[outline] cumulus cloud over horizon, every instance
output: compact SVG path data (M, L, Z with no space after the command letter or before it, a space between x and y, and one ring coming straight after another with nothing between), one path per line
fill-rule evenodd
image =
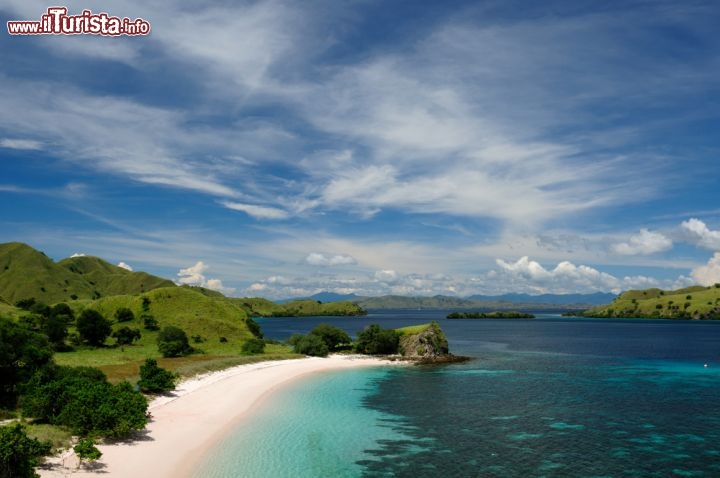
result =
M693 270L691 275L700 285L709 286L720 282L720 252L715 252L706 265L700 266L694 269Z
M133 271L133 268L125 262L122 261L117 264L118 267L125 269L129 271Z
M684 233L687 240L694 244L708 249L715 250L720 249L720 231L710 230L704 222L696 218L692 218L681 223L681 228Z
M194 265L184 269L180 269L177 275L178 278L176 282L181 285L188 285L204 287L213 290L226 294L230 294L234 292L236 288L225 287L220 279L216 279L212 278L208 279L203 273L210 268L203 261L199 261Z
M642 228L638 234L631 236L627 242L618 243L613 245L612 250L617 253L624 255L648 255L668 250L673 246L673 241L661 233L649 231L648 229Z

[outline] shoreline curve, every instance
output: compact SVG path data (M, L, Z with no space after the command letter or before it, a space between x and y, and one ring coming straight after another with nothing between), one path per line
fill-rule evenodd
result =
M89 467L76 468L77 459L71 451L59 456L50 457L35 471L43 478L59 478L92 476L110 478L134 478L138 476L151 476L155 478L178 477L190 478L205 454L243 420L269 395L283 388L295 380L311 374L350 368L399 364L384 359L366 356L331 355L325 358L312 357L247 364L201 375L181 382L172 394L158 397L151 401L148 408L151 418L146 428L131 441L97 445L103 454L100 460Z

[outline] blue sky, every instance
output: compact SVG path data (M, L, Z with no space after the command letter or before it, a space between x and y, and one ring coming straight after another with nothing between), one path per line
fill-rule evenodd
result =
M80 253L239 296L292 297L327 291L365 295L402 295L596 292L652 287L671 288L720 282L720 5L713 1L474 1L314 1L198 2L132 0L105 2L65 1L71 15L86 9L150 22L151 34L132 37L0 35L0 241L24 241L57 259ZM38 20L51 4L33 0L5 0L0 7L0 20Z

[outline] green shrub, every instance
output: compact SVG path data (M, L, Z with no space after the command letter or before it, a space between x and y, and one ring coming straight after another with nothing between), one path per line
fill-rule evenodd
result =
M328 355L329 349L323 340L317 335L308 334L303 336L291 337L294 341L294 351L297 353L307 355L324 357Z
M251 355L254 354L263 354L265 347L265 341L258 338L254 337L247 340L242 344L241 349L241 353Z
M186 333L180 328L173 326L167 326L160 331L157 338L158 348L163 357L178 357L190 354L193 350L189 343Z
M81 462L84 460L93 461L98 459L102 456L102 452L95 446L95 442L89 438L81 438L78 442L73 448L73 450L79 458Z
M114 318L118 323L127 322L133 321L135 318L134 313L129 308L121 307L115 311Z
M119 438L129 435L132 431L144 428L147 422L146 412L147 404L145 397L127 382L111 385L100 370L89 367L64 367L49 365L36 373L24 388L21 403L24 414L52 424L67 427L75 434L83 436L103 436Z
M9 319L0 317L0 406L14 407L21 385L29 380L35 372L52 361L53 351L45 336L27 329Z
M140 379L137 384L141 391L148 393L161 393L173 390L175 389L175 384L178 378L177 374L171 371L159 367L155 359L148 358L140 368Z
M394 354L398 353L399 345L400 333L392 329L383 329L377 324L372 324L359 333L356 345L356 351L360 353L374 355L381 355Z
M351 338L345 331L335 326L327 324L319 324L310 331L310 335L315 335L322 339L329 351L336 351L344 348L350 346L351 342Z
M112 333L112 337L116 339L117 345L129 345L141 338L140 330L136 328L132 330L129 326L124 326Z
M262 333L260 325L254 320L252 318L248 317L246 320L246 324L248 328L248 329L255 337L259 339L263 339L263 333Z
M34 472L34 467L38 465L41 457L50 454L52 445L48 442L41 442L27 435L24 428L21 424L0 427L0 477L17 478L33 478L39 476Z
M143 327L147 330L155 331L153 330L159 330L159 326L157 321L154 316L149 314L145 313L141 315L141 317L143 323Z
M97 311L92 309L85 309L76 320L76 327L81 339L91 345L96 346L101 346L109 335L112 333L112 327L110 322Z

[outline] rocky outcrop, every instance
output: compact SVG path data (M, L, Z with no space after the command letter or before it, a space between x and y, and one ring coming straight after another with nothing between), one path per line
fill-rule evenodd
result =
M400 337L399 352L403 357L415 359L432 359L449 354L449 347L447 338L437 322L434 321L424 329L416 333L409 334L405 334Z
M449 363L466 361L468 358L454 355L449 352L449 348L448 341L438 322L434 321L426 326L416 327L412 327L398 330L401 334L399 344L399 352L403 359L423 364L428 363Z

